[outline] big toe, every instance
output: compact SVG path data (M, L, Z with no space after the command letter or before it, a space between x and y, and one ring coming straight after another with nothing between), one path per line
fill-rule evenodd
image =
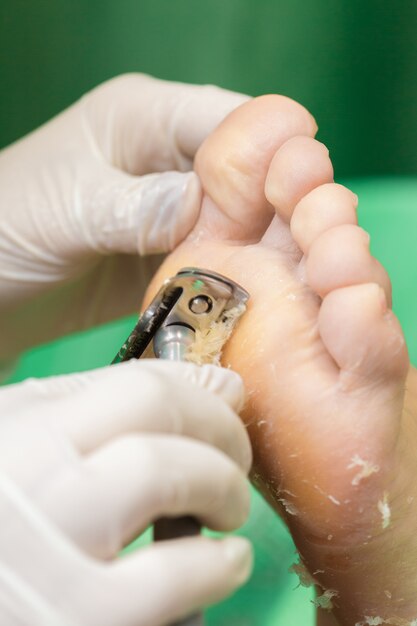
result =
M244 104L231 113L205 141L196 156L195 168L201 180L204 191L211 201L204 203L198 228L217 238L245 241L259 240L273 217L274 210L265 196L265 182L271 161L278 150L289 138L296 136L314 136L317 130L315 120L305 108L287 97L275 95L266 95L254 99Z

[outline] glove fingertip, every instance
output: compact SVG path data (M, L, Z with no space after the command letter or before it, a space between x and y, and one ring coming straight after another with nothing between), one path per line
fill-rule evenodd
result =
M232 567L234 574L234 581L237 586L244 584L249 578L251 574L253 566L253 551L251 543L246 538L235 536L230 536L224 540L224 545L223 545L225 557Z
M188 234L196 224L200 211L202 193L199 178L194 172L165 172L157 175L153 174L143 178L139 196L138 213L138 236L137 249L140 255L163 253L173 250Z
M239 413L243 408L245 400L245 389L241 376L234 371L230 369L208 364L200 366L200 382L204 387L222 397L232 409Z

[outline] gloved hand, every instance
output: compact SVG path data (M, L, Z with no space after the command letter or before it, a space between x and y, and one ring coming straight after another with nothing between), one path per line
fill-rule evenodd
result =
M138 310L143 292L161 258L147 256L172 250L194 226L200 210L200 188L197 176L191 172L193 157L201 142L229 112L246 100L245 96L210 86L197 86L161 81L148 76L132 74L113 79L89 93L74 105L41 128L0 153L0 360L8 360L25 348L74 330L79 330Z
M251 549L245 539L234 537L218 540L196 537L154 544L117 560L118 551L158 517L191 514L213 529L230 531L243 523L248 513L249 493L245 478L251 463L251 451L246 431L235 411L241 407L243 390L239 376L230 371L212 366L197 367L192 364L134 360L90 373L29 381L0 390L0 624L10 626L159 626L224 597L247 579L251 568Z

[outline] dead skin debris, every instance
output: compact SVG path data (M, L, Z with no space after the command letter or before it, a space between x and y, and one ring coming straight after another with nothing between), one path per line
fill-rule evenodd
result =
M318 608L330 611L334 608L333 601L332 603L332 598L337 597L339 594L338 590L328 589L323 591L323 594L319 596L314 600L313 599L313 604Z
M384 491L383 499L378 502L378 509L381 514L382 518L382 527L384 530L389 527L391 520L391 512L390 507L388 501L388 493Z
M208 364L220 365L222 350L225 344L230 337L238 320L246 310L246 306L243 303L226 312L222 319L212 323L209 328L202 330L197 329L195 333L195 337L194 341L185 354L185 360L199 365Z
M354 476L351 482L352 485L355 486L359 485L361 481L367 478L373 474L379 472L379 466L363 459L359 455L355 454L352 458L350 463L347 467L347 469L352 469L356 467L361 468L359 472Z
M410 621L406 619L397 617L383 618L379 616L365 616L363 621L355 623L355 626L378 626L382 625L393 626L417 626L417 619L412 620Z
M300 585L309 588L307 587L315 586L319 584L315 578L309 573L305 565L300 558L299 562L294 564L290 567L289 571L298 575ZM322 594L312 601L317 608L330 611L333 607L332 598L336 597L340 594L337 590L329 589L327 590L323 590ZM317 573L324 573L323 570L318 570Z
M298 563L294 563L289 569L290 572L294 573L298 576L299 580L299 585L307 588L313 586L317 584L317 582L314 578L308 571L304 563L300 560Z

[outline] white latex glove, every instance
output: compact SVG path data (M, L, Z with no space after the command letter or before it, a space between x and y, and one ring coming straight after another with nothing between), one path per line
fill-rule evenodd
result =
M171 251L195 225L200 207L200 186L196 175L191 171L194 154L203 140L229 112L245 101L248 97L211 86L197 86L161 81L145 75L133 74L113 79L84 96L81 100L35 132L0 153L0 359L7 360L28 346L138 310L143 291L161 258L146 256Z
M117 552L158 517L191 514L213 530L233 530L244 522L249 509L249 493L246 478L251 462L251 449L245 429L235 411L241 407L243 390L240 378L232 372L211 366L198 367L191 364L135 360L89 373L26 382L0 390L0 624L10 626L160 626L228 595L246 580L251 568L251 548L245 539L234 537L219 540L197 537L156 543L118 560Z

